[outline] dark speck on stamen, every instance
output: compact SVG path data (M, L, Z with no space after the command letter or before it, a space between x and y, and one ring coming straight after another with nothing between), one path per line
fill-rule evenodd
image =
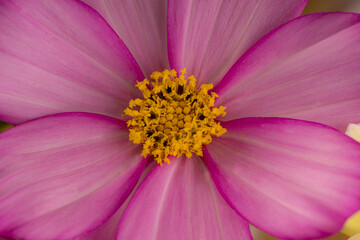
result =
M162 100L165 100L165 98L162 92L159 92L158 95Z
M183 93L184 87L181 85L179 85L178 88L178 93L177 91L178 95L182 95Z

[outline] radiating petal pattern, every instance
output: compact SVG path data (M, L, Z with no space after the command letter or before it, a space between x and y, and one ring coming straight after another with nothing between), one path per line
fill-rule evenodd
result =
M149 75L154 71L161 71L169 68L167 49L166 22L166 18L167 0L110 0L81 0L90 5L102 15L113 28L129 49L139 64L145 75Z
M94 114L76 113L69 113L45 117L22 124L5 132L0 135L0 235L36 240L49 239L68 239L92 230L99 226L114 214L131 192L138 180L145 166L146 161L140 156L141 148L128 140L128 131L124 122L112 118Z
M261 40L238 61L227 74L221 84L215 89L220 96L216 104L228 107L227 114L222 120L229 120L244 117L262 116L267 117L288 117L324 123L345 132L347 124L351 122L360 122L360 33L360 14L342 13L318 13L301 17L286 24L273 31Z
M118 117L122 114L130 99L140 95L134 86L135 80L143 80L143 74L129 51L114 32L101 17L98 13L83 3L72 0L57 0L49 1L27 0L19 0L17 1L0 1L0 8L0 116L1 120L14 124L45 115L62 112L91 112Z
M346 219L360 208L360 144L336 130L321 124L297 120L281 118L245 118L222 123L229 132L207 145L204 154L204 160L219 191L229 204L254 225L272 235L282 239L315 239L339 232Z
M182 239L186 240L195 239L212 240L225 239L229 240L242 239L242 240L251 239L249 227L246 221L231 209L221 197L212 181L208 172L201 160L195 156L189 159L183 158L177 159L173 158L171 164L162 166L158 165L154 169L139 188L130 202L120 222L117 239L148 240L175 240Z
M179 70L183 68L187 68L189 74L193 74L201 83L208 82L217 83L244 52L248 49L258 40L271 30L283 23L291 19L300 15L308 0L296 0L292 1L284 0L259 0L255 1L239 0L222 0L206 1L184 0L180 1L174 0L169 0L168 7L168 43L169 59L171 67Z
M79 238L73 239L76 240L114 240L116 239L117 231L119 224L119 222L125 210L137 189L143 181L148 175L154 167L156 163L152 158L149 163L143 172L137 184L129 196L116 213L105 223L102 226L91 232L78 237Z

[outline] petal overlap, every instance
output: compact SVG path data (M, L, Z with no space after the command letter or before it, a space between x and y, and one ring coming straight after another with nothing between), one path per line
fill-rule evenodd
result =
M128 140L128 132L125 123L116 119L100 115L80 113L70 113L50 116L31 121L17 126L1 134L0 139L1 148L0 157L0 234L12 237L37 240L48 239L69 239L97 228L114 214L129 195L136 184L145 166L146 160L140 156L141 149Z
M139 64L145 76L147 76L155 71L161 71L169 67L167 50L166 19L167 0L126 0L122 1L116 0L81 0L90 5L104 17L125 43Z
M121 218L128 204L137 190L138 188L154 167L156 163L153 159L149 159L149 161L140 178L133 190L129 196L116 213L105 223L100 227L89 233L83 235L73 240L112 240L116 239L117 231L119 224Z
M138 80L143 80L143 74L128 49L106 22L98 13L85 4L74 0L39 1L35 0L21 0L17 1L0 1L0 86L2 90L0 96L0 119L11 124L17 124L41 116L63 112L89 112L118 117L122 114L127 105L129 100L140 95L133 85Z
M282 239L315 239L328 236L340 231L346 219L360 208L360 144L336 130L321 124L291 119L275 118L245 118L222 123L229 132L207 145L204 152L204 160L217 187L222 195L239 213L256 226L272 235Z
M292 1L282 0L260 0L256 1L236 0L223 0L205 1L183 0L179 1L175 0L169 0L167 17L168 25L168 46L170 66L178 70L186 68L188 73L196 76L200 83L218 83L224 75L242 54L254 44L258 40L270 31L281 24L291 19L300 16L308 0L296 0Z
M172 157L170 165L160 166L158 164L141 185L126 209L120 223L117 239L128 239L139 240L143 239L152 240L173 240L182 239L186 240L199 239L210 240L227 239L231 240L240 239L244 240L248 239L252 239L247 222L230 208L222 198L218 192L210 177L209 173L200 159L196 157L188 159L182 157L178 159Z
M318 122L331 126L344 132L349 122L360 122L360 77L360 14L344 13L317 13L300 17L281 26L269 34L253 46L230 70L219 85L215 89L220 95L216 104L228 107L227 114L222 120L226 121L244 117L286 117Z

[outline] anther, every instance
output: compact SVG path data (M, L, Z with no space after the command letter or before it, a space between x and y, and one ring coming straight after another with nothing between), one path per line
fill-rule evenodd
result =
M177 90L178 95L182 95L184 90L184 87L182 85L178 85L178 92Z
M149 119L155 119L156 117L155 113L151 113Z
M151 100L155 102L156 103L157 103L154 99L152 95L148 98Z
M170 163L168 155L179 157L184 154L189 158L193 153L202 157L202 145L210 143L212 139L211 135L219 136L226 132L215 120L216 116L225 116L224 107L213 108L217 94L208 91L212 89L212 84L201 85L199 89L196 86L196 80L192 75L186 79L185 75L186 71L181 71L180 77L175 70L161 72L155 72L150 75L152 82L146 79L141 82L137 82L136 86L142 93L145 99L137 99L129 101L129 107L125 110L125 114L133 118L127 122L129 129L129 139L137 144L143 143L143 156L152 155L159 164Z
M162 100L165 100L165 98L162 92L159 92L158 95Z

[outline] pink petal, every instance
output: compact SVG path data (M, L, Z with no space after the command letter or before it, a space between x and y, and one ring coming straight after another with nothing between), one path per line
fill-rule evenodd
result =
M139 180L130 195L114 215L104 224L102 226L91 232L81 236L73 240L112 240L116 239L117 232L120 220L124 212L130 201L140 185L154 167L156 163L155 161L151 159L150 162L142 173L142 174Z
M227 205L218 192L210 177L207 169L199 158L193 157L189 159L182 158L178 159L173 158L171 164L162 166L157 165L140 187L129 204L120 223L117 239L148 240L169 240L190 239L199 240L240 239L245 240L251 238L248 224Z
M39 240L44 239L68 239L92 230L98 227L114 214L129 195L139 178L146 162L140 155L142 149L128 140L128 132L124 122L112 118L99 115L80 113L70 113L50 116L25 123L11 129L0 135L0 143L1 147L0 156L0 234L13 237Z
M254 225L272 235L282 239L314 239L327 236L339 232L346 219L360 208L360 144L336 130L321 124L297 120L281 118L246 118L223 123L228 132L205 147L204 160L218 189L229 204Z
M154 71L161 71L169 68L167 49L166 22L166 16L167 0L153 0L149 1L139 0L122 1L116 0L81 0L88 4L98 11L107 21L113 28L128 47L143 71L145 75L149 75Z
M345 13L319 13L304 16L290 22L273 31L260 41L239 60L232 68L219 86L215 90L221 95L216 104L228 107L227 114L222 120L229 120L244 117L264 116L287 117L319 122L323 123L344 131L349 122L360 122L360 35L360 15Z
M209 82L217 83L244 52L269 31L291 19L300 15L308 0L263 0L259 1L237 0L216 0L212 1L174 0L169 0L168 9L168 43L169 59L171 67L178 69L187 68L187 72L196 76L200 83Z
M134 86L135 80L142 80L143 76L139 67L125 45L121 42L116 34L96 12L84 4L73 0L64 1L60 0L48 1L21 0L17 1L0 1L0 90L0 118L7 122L15 124L41 116L54 113L75 111L99 113L112 116L120 116L131 98L137 97L138 93Z

